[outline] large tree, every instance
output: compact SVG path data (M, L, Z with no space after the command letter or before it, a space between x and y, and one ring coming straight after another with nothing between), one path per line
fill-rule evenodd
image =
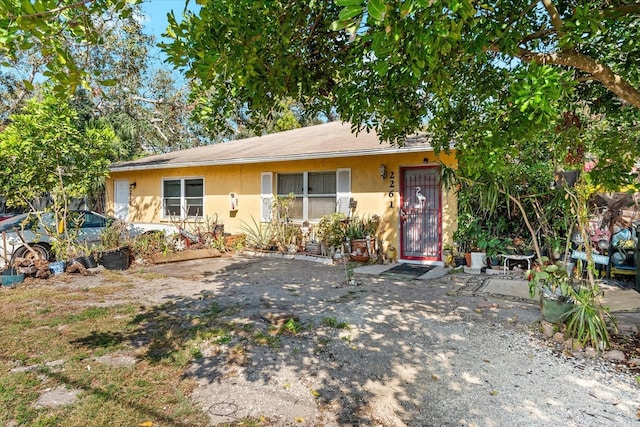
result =
M301 123L315 120L320 115L333 119L333 112L336 69L347 61L349 54L346 43L349 35L331 30L331 24L338 16L340 6L330 2L303 2L224 1L220 2L198 2L201 6L197 13L187 10L181 20L171 13L168 37L176 42L163 46L170 60L176 67L186 70L186 75L196 82L192 96L199 120L204 123L213 131L227 133L236 126L254 133L267 130L280 118L287 115L291 100L295 101L296 120Z
M45 210L51 211L55 219L54 224L67 224L70 198L83 197L102 183L109 170L109 160L115 147L116 137L110 126L103 122L84 123L66 99L45 92L42 100L32 99L27 102L23 113L10 115L10 123L0 134L0 194L4 195L9 205L28 206L36 213L41 208L33 202L45 197L50 201ZM65 255L74 245L72 235L57 227L46 231L53 239L54 252Z
M105 78L101 76L101 70L92 66L92 50L108 42L104 37L105 32L116 20L129 18L134 11L130 6L138 0L33 0L23 1L10 0L0 2L0 58L4 67L11 67L23 52L37 52L45 65L44 75L52 80L59 91L74 91L79 84L89 85L104 82Z
M29 98L38 96L43 83L57 87L63 97L65 92L75 95L71 105L78 112L79 120L87 124L103 118L111 123L119 138L120 146L111 160L128 160L145 154L176 150L209 142L199 127L191 121L187 84L178 84L171 73L159 67L160 60L153 57L154 37L144 33L144 17L139 7L129 2L33 2L22 5L5 1L0 7L8 19L0 23L0 35L4 24L12 30L4 39L0 36L0 60L5 66L0 72L0 126L12 113L19 112ZM54 47L62 52L60 58L47 54ZM62 79L55 73L51 73L51 67L58 67L62 73ZM83 19L92 25L77 27L77 21ZM31 7L38 9L37 13L30 12ZM63 57L64 64L57 63ZM70 34L72 27L77 33Z
M83 197L108 174L109 159L113 154L116 144L115 134L108 124L98 121L90 125L83 124L76 111L70 107L68 100L46 93L42 100L32 99L28 101L23 112L10 116L10 123L0 134L0 193L6 197L9 204L26 206L36 199L43 196L60 197L56 202L62 204L71 197Z
M198 14L187 11L185 20L173 19L167 35L175 40L166 48L174 65L184 67L201 82L203 90L215 87L215 95L210 95L211 105L224 111L223 101L231 98L246 101L250 110L266 114L288 94L317 109L335 104L345 119L378 125L380 119L387 136L394 137L419 126L423 120L448 109L455 100L451 90L460 87L481 94L493 88L488 80L500 79L504 86L514 82L513 105L530 111L558 97L558 93L573 88L581 100L601 103L609 97L640 109L637 20L640 4L627 2L581 1L539 1L499 0L477 4L468 0L436 1L335 0L302 2L224 1L201 1ZM73 52L105 43L98 16L127 17L133 12L129 5L137 1L113 0L57 1L37 0L26 2L2 2L0 9L5 19L0 20L0 52L13 59L17 52L35 47L43 54L51 76L61 83L77 83L77 76L89 77ZM559 91L547 83L574 83ZM522 73L535 85L522 87ZM472 106L487 100L487 96L478 96ZM529 87L536 87L525 96L521 93ZM533 63L543 67L527 67Z
M296 101L296 113L302 118L336 114L360 127L374 128L392 142L428 123L436 146L446 148L452 142L467 153L474 153L477 144L510 151L542 132L561 134L569 146L577 128L580 139L591 134L590 125L605 119L615 134L608 139L630 145L627 130L636 127L639 112L640 58L638 15L640 4L619 2L494 0L488 3L475 3L468 0L433 1L347 0L297 2L238 0L199 1L198 12L187 11L181 21L171 14L167 35L172 41L164 46L170 61L195 81L190 105L201 121L210 129L228 133L234 117L248 117L253 133L267 127L289 99ZM103 44L95 18L108 11L121 17L131 13L127 2L110 0L50 3L44 0L28 2L3 2L0 7L8 18L0 22L0 48L10 58L19 48L40 50L51 71L66 68L67 73L50 72L50 76L67 85L77 81L78 59L69 53L94 43ZM617 150L618 158L631 159L635 152ZM606 153L608 147L600 141L597 148Z
M380 130L385 137L393 140L422 127L427 119L432 129L447 142L467 130L490 127L496 130L506 122L520 136L546 122L578 109L587 114L633 109L634 116L640 108L640 87L638 4L595 1L572 2L501 0L478 4L469 0L427 1L348 0L299 2L241 0L203 2L199 14L190 13L181 21L173 20L167 35L175 40L165 47L172 63L187 69L187 74L202 81L202 90L216 89L207 101L212 115L226 115L230 99L239 100L257 115L264 115L286 95L302 100L307 109L325 110L334 105L343 119Z

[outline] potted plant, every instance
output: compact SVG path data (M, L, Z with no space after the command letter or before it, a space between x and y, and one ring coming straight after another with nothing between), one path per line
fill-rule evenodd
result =
M548 257L541 257L542 264L527 272L527 277L529 281L529 296L534 297L537 290L540 296L540 306L543 319L553 323L561 323L566 319L573 308L574 299L573 298L574 293L572 285L572 280L569 275L565 265L561 262L549 263Z
M359 262L365 262L369 260L370 256L369 244L368 240L367 229L365 225L365 221L356 216L348 221L345 227L345 236L348 243L349 253L352 259Z
M128 240L129 235L126 223L120 220L115 220L104 229L100 235L101 241L101 246L97 257L99 263L109 270L124 270L128 268L130 264L130 250Z
M478 240L479 235L482 233L482 229L478 220L474 214L467 212L461 212L458 217L458 228L453 234L453 238L459 248L461 253L463 253L466 259L467 266L471 267L472 263L471 258L471 252L477 252Z
M345 239L345 231L347 218L345 214L339 212L325 215L321 218L315 229L316 238L321 243L321 253L333 256L332 255L336 249L341 248Z
M482 234L478 239L477 246L482 252L486 252L487 266L499 265L499 255L505 253L505 247L504 240L498 237L494 237L487 234Z

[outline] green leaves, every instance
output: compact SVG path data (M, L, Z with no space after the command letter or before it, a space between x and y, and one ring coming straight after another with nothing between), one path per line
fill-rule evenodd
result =
M513 104L523 113L527 114L527 119L537 123L555 119L559 114L559 100L571 91L570 77L561 70L555 67L533 63L518 68L513 74L514 81L510 87Z
M359 26L365 11L365 5L364 7L365 0L335 0L336 5L343 7L339 12L338 19L331 23L331 30L334 31L345 30L349 33L355 33Z
M363 9L361 5L357 5L355 6L351 6L343 8L340 12L339 16L339 20L343 21L347 21L354 17L359 15L363 13Z
M401 18L405 18L412 13L415 4L413 0L406 0L404 1L403 1L400 7L400 16Z
M33 99L28 102L23 114L17 114L10 117L11 122L0 134L0 164L5 165L4 173L0 175L0 191L10 203L24 205L32 200L45 194L63 195L65 197L85 196L97 182L101 182L108 173L108 158L112 155L115 141L115 135L110 127L103 125L82 130L77 127L77 113L69 107L67 100L47 93L42 101Z
M371 18L378 21L384 21L387 14L387 6L385 0L368 0L367 10Z
M34 14L37 12L36 11L30 0L22 0L21 4L21 8L24 13L30 14ZM41 9L42 9L42 5L39 5Z
M77 2L73 0L54 1L48 0L1 1L0 4L0 42L0 52L12 60L17 60L22 53L36 49L35 55L40 54L49 72L45 75L53 81L57 91L72 93L77 87L91 79L86 67L77 65L79 48L89 50L103 44L105 40L103 36L106 27L101 26L101 19L104 15L113 14L125 19L131 15L130 5L140 2L137 0L126 1L120 0L102 0L87 2Z

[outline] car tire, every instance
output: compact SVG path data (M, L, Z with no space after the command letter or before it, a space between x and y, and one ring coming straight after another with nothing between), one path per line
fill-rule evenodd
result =
M50 261L50 249L48 245L42 244L30 244L29 246L33 249L30 251L27 247L23 246L17 249L14 253L14 257L19 257L24 258L28 260L34 261L40 259Z

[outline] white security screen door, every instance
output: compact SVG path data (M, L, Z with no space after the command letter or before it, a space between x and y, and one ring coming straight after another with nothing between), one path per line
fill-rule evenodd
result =
M121 220L128 221L129 211L129 180L116 180L114 183L114 214L116 218Z

